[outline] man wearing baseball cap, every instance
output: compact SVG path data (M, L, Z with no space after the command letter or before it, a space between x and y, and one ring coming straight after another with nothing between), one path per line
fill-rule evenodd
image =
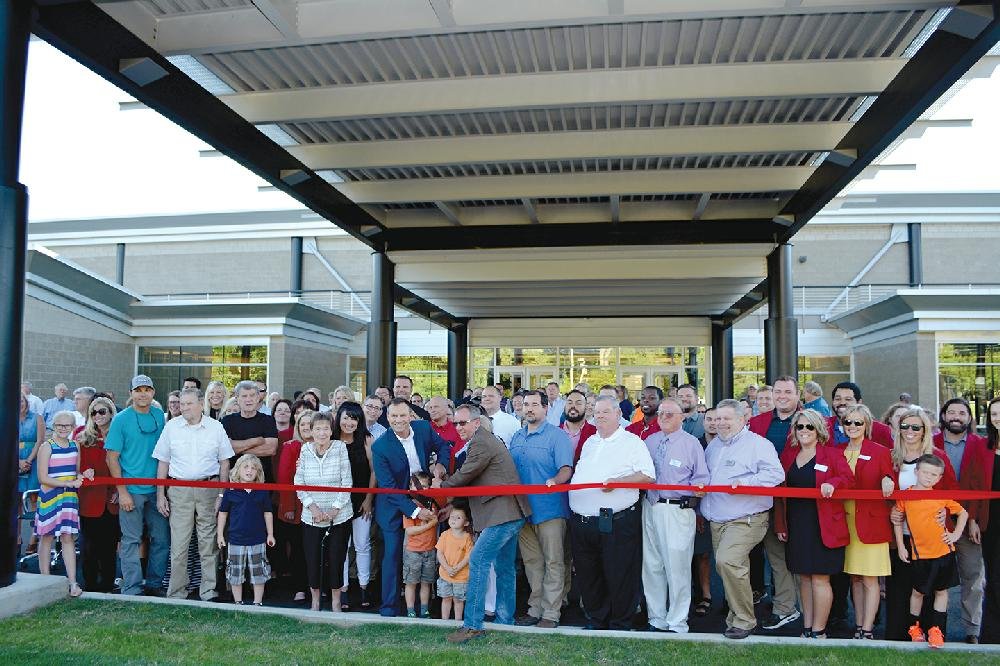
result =
M123 580L120 593L130 595L146 594L160 596L169 554L169 522L158 512L154 485L118 484L119 518L122 537L119 551ZM155 393L152 380L147 375L138 375L132 378L130 385L131 405L117 414L112 422L105 440L108 466L112 477L126 480L132 478L155 478L158 464L152 453L165 424L164 412L151 404ZM139 547L145 529L149 529L150 543L146 575L144 580L140 559Z

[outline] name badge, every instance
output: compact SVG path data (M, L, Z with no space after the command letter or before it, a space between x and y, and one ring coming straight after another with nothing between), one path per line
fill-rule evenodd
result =
M868 461L871 460L871 456L867 455L859 454L859 459L862 460Z
M828 470L828 466L826 465L820 464L816 464L814 467L815 471L822 472L827 472Z
M732 467L735 466L736 462L735 460L728 460L724 462L724 466L728 467Z
M682 464L680 460L674 459L669 460L669 465L675 467L681 467Z

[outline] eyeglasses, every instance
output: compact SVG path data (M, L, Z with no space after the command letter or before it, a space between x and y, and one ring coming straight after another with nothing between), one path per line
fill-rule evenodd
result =
M795 429L799 431L804 430L815 431L815 426L811 424L796 423Z
M923 430L924 426L916 424L900 424L898 428L902 431L908 430L919 431Z
M463 427L466 425L470 423L474 420L479 420L477 419L472 419L468 420L460 420L454 421L454 425Z
M52 429L65 428L74 428L76 424L54 424Z
M100 415L102 416L107 415L110 413L108 409L104 408L99 408L101 409L96 409L91 412L92 417L93 416Z
M845 420L842 422L844 426L849 426L862 427L866 425L865 421L849 420Z

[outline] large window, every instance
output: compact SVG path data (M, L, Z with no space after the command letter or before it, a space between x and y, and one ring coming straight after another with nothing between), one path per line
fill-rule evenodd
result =
M266 345L221 345L216 346L139 347L138 372L150 376L161 397L170 391L181 388L185 377L193 376L201 380L204 389L211 380L223 381L230 390L241 380L267 381L268 350Z
M985 424L987 403L1000 393L1000 344L992 343L942 343L938 349L938 361L939 405L954 397L962 397L972 405L977 424Z
M397 356L396 363L396 375L407 375L413 380L414 392L419 393L426 399L435 396L447 396L447 371L448 367L447 356Z
M850 356L800 356L798 358L799 384L811 380L820 384L823 389L823 394L829 402L832 389L837 383L850 380ZM765 372L766 368L764 356L737 356L734 360L734 392L736 397L745 396L747 387L752 384L758 387L765 384Z

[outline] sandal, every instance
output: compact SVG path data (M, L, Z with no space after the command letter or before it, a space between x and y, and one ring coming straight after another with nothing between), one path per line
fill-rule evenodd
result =
M869 640L874 640L874 636L873 631L869 630L861 630L861 636L859 636L860 639Z
M78 583L72 583L69 587L69 596L72 598L78 598L83 594L83 590Z
M694 615L700 617L704 617L708 615L711 610L712 603L711 599L701 599L695 604Z

